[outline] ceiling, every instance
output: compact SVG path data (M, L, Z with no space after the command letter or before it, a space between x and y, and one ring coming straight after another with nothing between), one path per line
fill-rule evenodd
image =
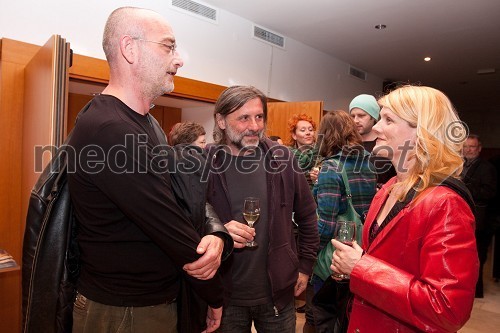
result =
M231 12L263 27L313 47L383 79L421 84L435 87L456 98L481 95L481 101L497 99L500 92L500 0L294 0L201 0L207 4ZM478 71L494 69L496 73L478 75ZM388 28L381 30L374 29L377 24L384 24ZM433 58L429 63L422 59L427 56Z

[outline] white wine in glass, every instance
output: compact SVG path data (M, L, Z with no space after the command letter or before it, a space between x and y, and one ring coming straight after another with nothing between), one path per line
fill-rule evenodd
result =
M258 198L252 197L247 197L249 198L245 198L243 210L243 216L250 228L253 228L254 223L257 221L260 215L260 203ZM254 240L250 242L245 243L247 247L255 247L258 245L256 241Z
M336 225L335 236L336 240L341 242L346 245L352 246L353 243L356 238L356 226L355 222L351 221L337 221ZM350 278L349 274L345 274L333 273L332 276L336 278L344 279L348 279Z

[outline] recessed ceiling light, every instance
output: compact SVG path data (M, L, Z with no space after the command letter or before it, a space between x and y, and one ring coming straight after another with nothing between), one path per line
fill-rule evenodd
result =
M379 24L375 26L375 29L382 30L386 28L387 26L384 24Z
M431 57L426 57L425 56L424 61L428 62L431 61Z

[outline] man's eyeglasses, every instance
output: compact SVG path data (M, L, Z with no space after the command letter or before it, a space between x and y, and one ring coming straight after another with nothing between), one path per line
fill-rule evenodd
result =
M161 42L148 40L136 37L132 37L132 39L136 40L140 40L141 41L153 43L157 44L162 45L168 48L171 54L174 54L176 50L177 46L177 44L176 43L170 44L171 45Z

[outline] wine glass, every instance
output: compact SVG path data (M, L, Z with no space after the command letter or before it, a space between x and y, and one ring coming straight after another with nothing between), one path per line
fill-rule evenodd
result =
M260 205L259 198L251 197L246 197L244 203L243 212L243 216L244 218L247 222L250 228L253 228L254 223L256 222L260 215ZM254 240L246 243L246 247L255 247L258 245L256 241Z
M335 239L339 241L344 244L348 245L352 247L353 242L356 238L356 226L355 222L349 221L337 221L336 226L335 235ZM348 279L350 278L349 274L345 274L333 273L332 276L336 278L344 279Z

